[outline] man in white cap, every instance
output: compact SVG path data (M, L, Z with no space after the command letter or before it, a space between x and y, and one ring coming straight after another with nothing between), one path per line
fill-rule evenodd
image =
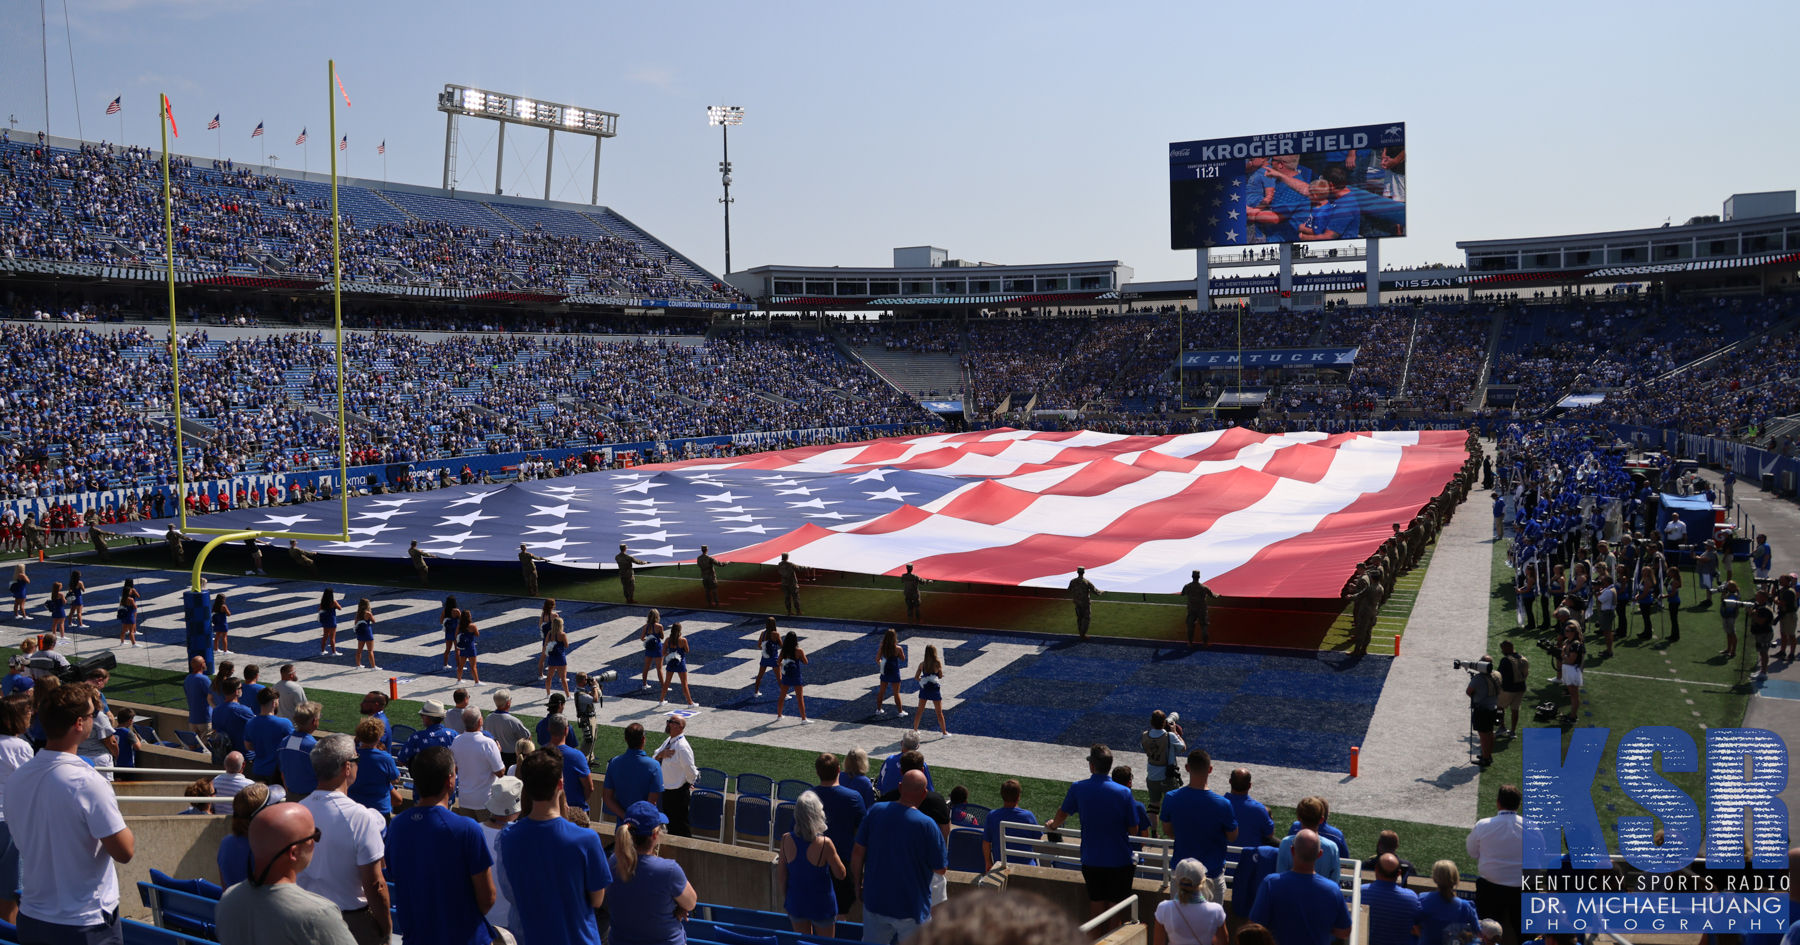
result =
M498 927L512 929L512 905L507 892L508 887L498 848L501 831L520 816L523 783L518 777L500 776L494 783L489 792L486 807L487 818L482 827L487 844L494 861L495 879L499 893L494 906L486 915L488 921Z
M444 725L446 711L441 701L429 700L423 704L420 713L422 728L411 736L394 755L396 763L403 767L410 766L411 761L418 753L426 748L436 746L451 748L457 734Z

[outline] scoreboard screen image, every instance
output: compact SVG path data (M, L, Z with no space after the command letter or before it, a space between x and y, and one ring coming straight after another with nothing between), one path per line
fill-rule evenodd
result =
M1171 249L1248 247L1269 244L1398 237L1406 235L1406 148L1404 123L1387 124L1173 143L1169 150Z

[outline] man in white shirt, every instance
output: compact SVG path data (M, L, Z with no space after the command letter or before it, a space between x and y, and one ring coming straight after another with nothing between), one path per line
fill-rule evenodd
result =
M512 905L508 895L508 887L503 865L499 855L499 837L502 830L519 817L524 783L517 777L503 776L496 779L489 792L486 810L488 816L482 827L489 850L494 862L494 876L498 894L494 906L486 915L487 920L499 928L513 929Z
M1665 545L1672 550L1681 547L1685 542L1687 534L1687 527L1679 515L1672 513L1667 524L1663 527L1663 534Z
M253 782L243 772L245 761L241 753L234 751L227 755L224 764L225 773L217 776L213 780L213 796L225 799L213 805L213 814L231 815L233 811L232 800L238 792Z
M449 714L460 721L464 733L456 737L450 747L455 763L457 787L457 812L477 820L486 808L490 789L496 779L503 776L505 770L496 741L482 730L483 721L480 711L473 707Z
M320 834L311 863L297 880L302 888L331 900L338 908L358 945L388 945L392 935L389 894L381 869L385 851L383 836L385 825L382 815L349 799L345 792L357 772L357 755L352 737L341 733L321 738L311 755L319 787L300 802L312 815Z
M690 792L699 775L693 751L685 736L686 718L672 714L667 720L665 730L667 737L654 757L661 764L662 778L661 806L669 820L668 833L675 836L692 837L688 814Z
M121 943L123 930L118 921L119 889L113 862L128 863L135 853L135 838L121 816L112 787L75 754L75 748L90 734L99 705L97 690L83 683L61 687L49 695L38 711L47 740L44 750L14 772L7 785L6 800L12 839L19 849L22 890L18 923L20 942Z
M1478 915L1499 921L1504 931L1503 945L1515 945L1520 941L1523 821L1518 812L1522 797L1517 785L1503 784L1497 792L1497 815L1479 821L1466 840L1467 853L1478 860L1478 878L1475 899Z

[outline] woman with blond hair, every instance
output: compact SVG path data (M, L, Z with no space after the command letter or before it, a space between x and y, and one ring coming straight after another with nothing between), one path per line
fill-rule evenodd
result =
M1226 917L1222 906L1215 901L1214 885L1208 878L1205 866L1195 858L1185 858L1174 866L1174 894L1156 907L1155 945L1227 945Z
M247 879L251 859L248 832L251 821L269 802L270 790L265 783L253 783L240 790L232 800L232 812L230 816L230 833L222 839L216 861L221 878L220 885L226 889Z
M1456 888L1460 878L1455 861L1444 859L1434 862L1430 876L1437 890L1419 895L1421 909L1418 926L1420 935L1418 941L1423 945L1444 942L1447 931L1465 927L1472 932L1479 929L1480 919L1472 902L1458 897Z
M607 904L611 914L610 945L666 945L685 941L680 916L696 908L698 895L675 860L658 856L668 819L651 803L642 800L628 807L616 830L614 852L608 861L613 880L608 888Z
M941 683L945 668L936 646L928 645L915 677L919 682L919 702L912 731L916 732L919 728L927 701L933 704L942 735L946 738L953 736L948 732L942 705Z
M814 791L805 791L795 802L793 830L782 837L776 871L778 892L782 895L785 911L796 933L829 938L834 937L836 917L839 912L834 882L846 879L847 870L831 839L825 836L826 820L821 799Z

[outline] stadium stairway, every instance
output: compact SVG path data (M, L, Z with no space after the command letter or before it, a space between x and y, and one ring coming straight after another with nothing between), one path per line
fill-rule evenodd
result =
M922 354L909 351L889 350L881 346L868 346L850 349L854 356L895 388L915 397L924 396L934 389L944 396L959 395L964 385L960 356L956 354Z
M1507 309L1501 308L1495 312L1490 329L1490 334L1476 382L1469 399L1472 411L1484 409L1487 387L1506 323Z

